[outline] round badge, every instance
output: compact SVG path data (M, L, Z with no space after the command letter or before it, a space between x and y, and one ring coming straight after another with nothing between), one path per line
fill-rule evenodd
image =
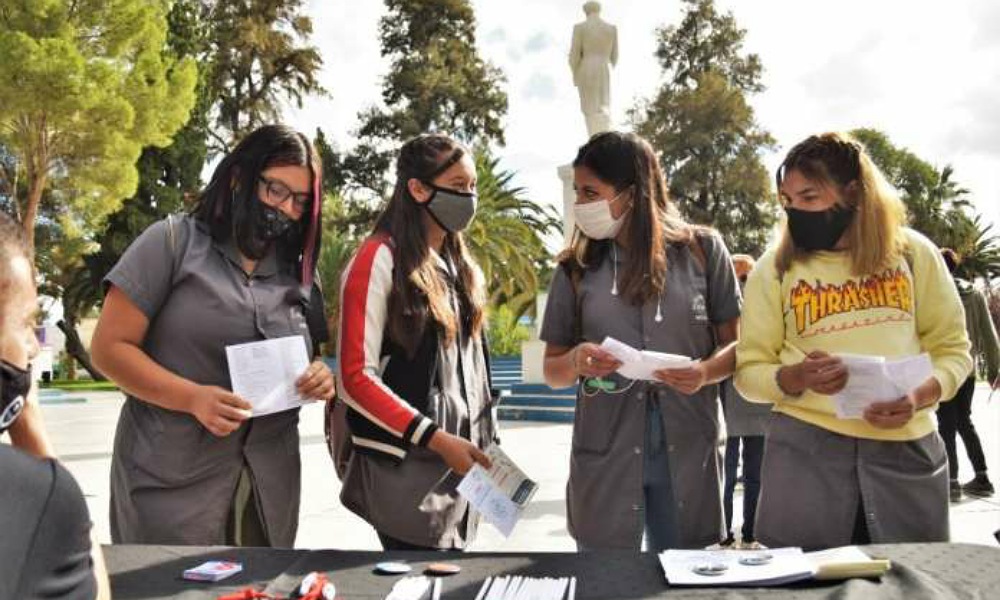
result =
M746 566L759 566L769 564L773 559L773 555L766 553L758 553L760 554L747 555L740 558L739 563Z
M723 574L729 569L728 565L721 563L707 563L695 565L692 569L693 572L699 575L710 576L718 576Z
M429 573L437 575L450 575L459 573L461 571L461 567L455 564L451 563L435 562L437 563L430 563L425 570Z
M375 565L376 571L387 574L402 574L411 571L411 566L405 563L399 562L382 562Z

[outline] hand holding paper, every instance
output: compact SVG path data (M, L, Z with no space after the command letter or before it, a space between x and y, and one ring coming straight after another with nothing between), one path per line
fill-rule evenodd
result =
M708 377L704 363L699 362L695 362L686 368L674 369L661 369L653 372L659 381L686 395L691 395L699 391L706 384Z
M660 381L655 372L665 369L684 369L693 365L696 362L687 356L636 349L611 337L606 337L600 347L623 363L616 371L625 378L653 381Z
M236 345L227 346L226 351L233 392L253 404L253 416L259 416L296 408L308 402L296 390L296 381L310 366L303 336L292 336Z
M787 382L783 387L786 393L797 394L807 390L826 395L831 395L841 391L847 381L848 373L840 358L818 350L806 354L801 362L783 367L788 377Z
M879 410L902 415L907 412L912 417L914 406L909 394L932 375L932 367L929 355L925 353L915 356L891 360L878 356L848 354L838 354L849 372L847 383L843 389L833 396L839 419L864 418L867 409L878 403L883 403ZM910 419L906 418L903 422L896 426L900 426Z
M525 507L537 490L538 485L527 476L495 443L485 450L492 466L488 471L478 464L474 464L457 487L458 492L469 501L470 505L481 513L486 520L498 528L505 536L509 536Z
M587 342L582 342L572 351L573 368L576 373L584 377L604 377L615 371L621 364L620 360L608 352L603 347Z

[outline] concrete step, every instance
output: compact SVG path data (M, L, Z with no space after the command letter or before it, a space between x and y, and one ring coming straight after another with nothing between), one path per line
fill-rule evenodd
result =
M498 416L500 420L513 421L550 422L565 423L569 423L573 422L574 416L572 409L555 407L547 408L542 408L530 406L516 405L501 405L498 409Z

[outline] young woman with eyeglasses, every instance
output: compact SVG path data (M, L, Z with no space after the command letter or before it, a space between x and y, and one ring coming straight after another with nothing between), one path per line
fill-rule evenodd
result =
M190 214L159 220L139 235L105 279L107 293L92 345L94 363L127 393L114 442L111 479L111 532L114 543L293 546L297 527L300 486L298 409L251 418L251 404L232 392L225 348L230 345L289 336L302 336L307 351L313 358L326 330L310 323L322 323L322 303L314 292L314 271L320 243L320 163L307 137L285 126L263 126L247 136L221 161ZM329 400L335 393L333 373L321 360L314 360L295 382L299 394L310 399Z

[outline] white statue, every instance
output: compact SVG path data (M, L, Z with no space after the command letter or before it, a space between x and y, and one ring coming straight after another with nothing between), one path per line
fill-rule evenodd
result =
M600 4L595 1L588 1L582 6L587 19L574 26L569 62L573 73L574 83L578 89L583 114L585 118L588 136L611 129L610 98L610 67L618 62L617 28L600 18Z

